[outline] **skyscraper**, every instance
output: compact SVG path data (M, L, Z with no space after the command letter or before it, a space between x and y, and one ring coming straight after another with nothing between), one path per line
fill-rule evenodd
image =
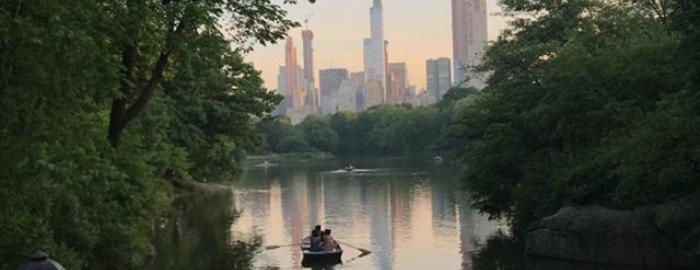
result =
M298 109L304 106L304 92L303 85L299 82L298 73L300 72L298 67L297 60L297 50L293 43L293 39L290 37L288 37L285 48L285 72L286 80L285 80L287 89L285 98L290 98L291 102L288 106L295 109Z
M372 85L379 86L379 90L381 94L381 103L385 102L386 98L386 59L385 42L383 28L383 6L381 0L373 0L373 5L370 9L370 37L365 39L364 40L364 63L365 81L368 86L373 81Z
M336 111L337 107L338 92L342 82L349 79L349 73L346 69L334 68L332 69L323 69L319 71L319 78L321 97L321 113L324 114L334 113Z
M426 70L427 90L433 97L435 101L439 101L446 92L451 88L452 82L452 78L450 73L451 69L450 59L445 57L441 58L435 59L430 59L426 61Z
M483 75L474 73L470 69L480 64L488 41L487 32L487 11L486 0L452 0L452 13L454 76L456 86L466 81L465 86L471 86L479 89L483 88L485 79Z
M357 95L351 79L346 79L341 82L338 91L337 104L336 108L336 112L342 111L346 111L355 112L357 109Z
M387 84L388 85L387 89L388 103L400 103L404 102L404 91L406 91L407 85L407 72L405 63L390 63L387 68L390 80Z
M305 103L310 112L314 113L318 111L319 101L318 91L315 87L314 71L313 48L313 40L314 36L313 32L307 29L307 30L302 31L303 46L304 68L304 81L305 99Z
M365 102L365 76L364 72L360 71L358 72L354 72L350 74L350 79L356 92L356 106L357 110L361 110L364 106Z

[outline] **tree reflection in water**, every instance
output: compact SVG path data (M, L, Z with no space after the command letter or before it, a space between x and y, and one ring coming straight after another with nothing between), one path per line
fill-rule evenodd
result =
M162 220L156 228L153 241L156 251L156 255L150 263L144 267L144 270L160 270L167 269L171 270L214 269L250 269L255 255L260 252L261 238L255 235L237 239L231 233L230 228L240 214L234 210L232 197L230 193L220 195L180 199L175 202L176 212L172 214L170 218Z
M524 256L524 250L522 242L517 240L512 237L501 232L497 232L488 238L488 239L481 247L479 251L471 254L474 270L559 270L563 269L570 270L642 270L640 269L650 270L650 268L627 267L621 266L606 266L551 259L533 258Z

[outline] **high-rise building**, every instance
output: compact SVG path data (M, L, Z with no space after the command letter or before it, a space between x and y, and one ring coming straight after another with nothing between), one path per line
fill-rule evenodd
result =
M407 71L405 63L389 63L388 68L389 80L387 84L388 85L387 90L388 103L392 103L396 104L405 102L404 97L404 92L407 87Z
M488 43L487 30L487 11L486 0L452 0L452 16L454 73L455 85L466 83L465 86L471 86L479 89L483 88L485 81L484 75L473 72L472 68L481 64L481 60Z
M319 97L317 89L315 86L314 70L313 49L313 40L314 36L313 32L307 29L307 30L302 31L303 46L304 68L304 81L305 99L305 103L309 111L314 113L318 111L319 101Z
M289 94L285 91L289 90L287 89L286 78L286 67L284 66L280 66L279 68L279 72L277 78L277 84L278 88L277 89L277 93L283 96L287 96Z
M346 69L336 68L330 69L324 69L319 71L319 75L321 107L321 114L328 114L336 112L337 108L338 100L338 92L342 82L349 79L349 73Z
M353 86L356 92L356 106L357 110L361 110L364 106L365 98L365 76L364 72L360 71L361 72L354 72L350 74L350 78L352 82Z
M278 106L276 113L281 114L286 114L287 108L291 106L291 99L287 93L288 89L286 79L286 66L279 66L279 72L277 78L277 83L278 87L277 89L277 93L283 96L283 100Z
M356 99L357 97L355 88L354 88L352 80L348 79L342 81L339 87L337 101L336 112L342 111L346 111L355 112L357 109L357 103Z
M435 101L439 101L446 92L450 89L452 84L450 59L443 57L436 59L430 59L426 61L426 70L427 90L430 95L432 95Z
M381 0L373 0L373 5L370 9L370 37L365 39L364 40L364 62L365 82L368 86L370 82L377 82L372 85L379 85L382 98L381 102L384 103L386 96L385 92L386 86L386 55L383 22L383 5Z
M367 109L373 106L378 105L384 103L384 92L380 81L369 81L365 86L364 90L364 94L363 109Z
M297 60L297 50L293 43L293 39L290 37L288 37L285 48L285 67L286 81L287 92L286 90L287 97L291 98L291 108L298 109L304 107L304 99L305 95L304 91L303 84L299 79L300 68L298 67ZM303 72L302 75L303 78Z

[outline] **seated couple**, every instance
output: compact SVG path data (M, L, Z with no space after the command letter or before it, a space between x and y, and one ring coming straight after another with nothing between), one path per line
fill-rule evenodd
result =
M311 243L309 250L312 251L332 251L337 248L339 248L339 246L335 239L331 235L331 230L329 229L322 231L320 225L317 225L312 232L310 239Z

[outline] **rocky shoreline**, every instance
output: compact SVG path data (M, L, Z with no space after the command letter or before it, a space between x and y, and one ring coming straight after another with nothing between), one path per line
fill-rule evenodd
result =
M525 233L525 254L531 256L578 261L589 263L623 265L648 267L683 268L699 269L700 265L700 194L696 194L678 200L660 205L629 210L616 210L598 206L564 207L554 215L544 218L530 226Z

